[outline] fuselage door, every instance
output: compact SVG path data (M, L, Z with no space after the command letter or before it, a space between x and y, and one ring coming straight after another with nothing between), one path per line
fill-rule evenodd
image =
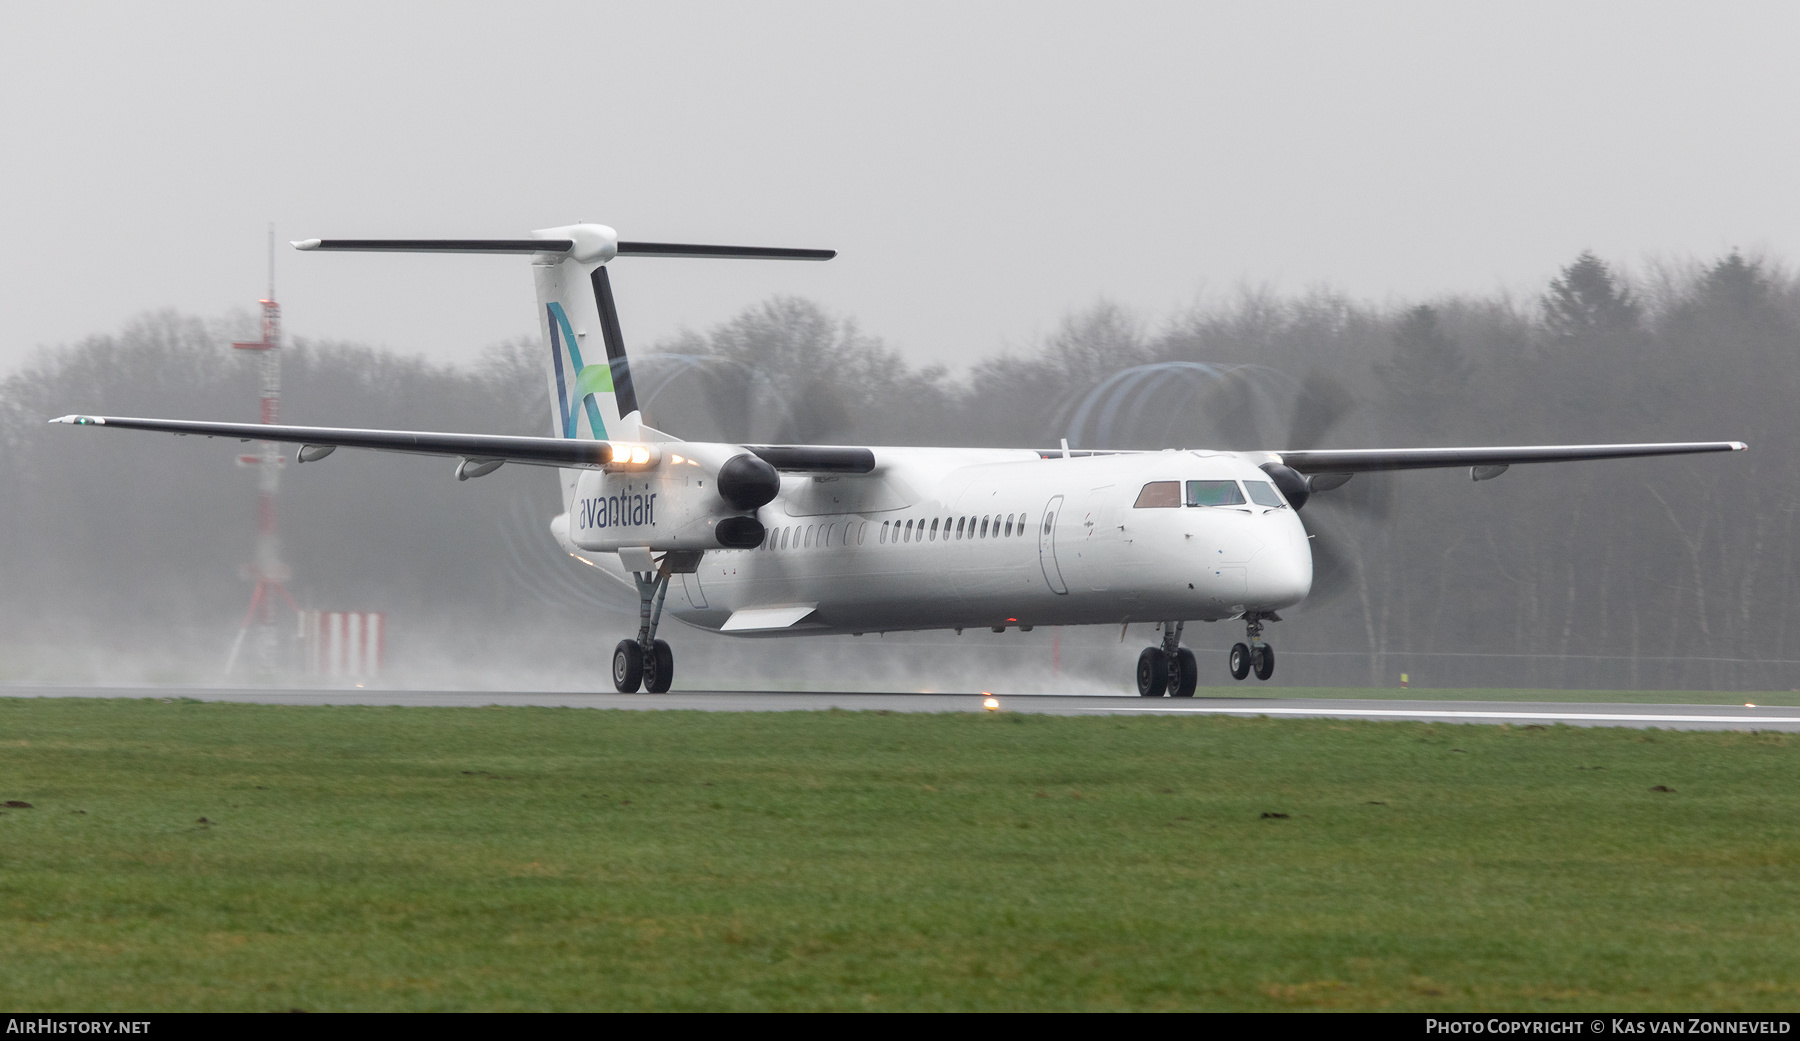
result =
M1048 586L1056 594L1068 594L1057 560L1055 549L1055 534L1059 524L1063 503L1063 495L1051 498L1044 510L1039 535L1040 564Z

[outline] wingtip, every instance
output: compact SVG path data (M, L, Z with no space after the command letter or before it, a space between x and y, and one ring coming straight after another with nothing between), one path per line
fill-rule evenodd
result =
M1748 444L1740 441L1734 441L1729 443L1732 451L1744 451L1748 449Z
M295 249L303 251L309 251L318 249L322 243L322 239L316 238L294 241L290 243Z
M106 421L102 418L78 415L68 415L47 420L51 424L82 425L104 425Z

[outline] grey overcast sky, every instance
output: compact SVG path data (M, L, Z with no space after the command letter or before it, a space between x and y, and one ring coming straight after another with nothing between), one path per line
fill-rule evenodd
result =
M1324 283L1381 302L1463 291L1533 292L1583 247L1617 260L1716 255L1734 246L1800 258L1800 3L1497 3L463 3L53 4L8 0L0 12L0 373L16 368L35 347L111 330L148 308L216 315L262 295L266 222L285 240L316 236L504 236L581 219L611 224L626 238L839 248L829 265L630 259L613 264L627 340L640 348L683 327L704 328L773 293L803 294L856 319L915 358L958 366L1049 330L1061 315L1103 296L1155 315L1245 282L1293 291ZM282 248L277 285L291 334L348 338L464 362L488 342L535 330L530 277L523 258L304 255Z

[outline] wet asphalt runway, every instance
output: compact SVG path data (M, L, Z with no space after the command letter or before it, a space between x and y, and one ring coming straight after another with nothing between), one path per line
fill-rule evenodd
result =
M1800 707L1756 707L1714 704L1654 704L1261 698L1144 699L1123 696L1011 695L999 698L1000 711L1069 715L1185 714L1426 721L1466 723L1608 726L1694 730L1726 729L1800 731ZM199 700L267 704L425 706L559 706L637 710L761 711L816 711L834 708L857 711L920 712L982 712L981 694L730 692L689 691L658 695L605 693L242 688L166 686L152 687L99 687L0 685L0 697L194 698Z

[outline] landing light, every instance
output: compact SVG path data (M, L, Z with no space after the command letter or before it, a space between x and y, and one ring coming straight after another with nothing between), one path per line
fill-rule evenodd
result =
M989 711L998 711L1000 707L998 699L990 695L986 695L983 701L983 708Z
M641 443L611 442L611 461L605 465L607 470L641 470L655 468L661 461L662 457L661 450L655 446Z

